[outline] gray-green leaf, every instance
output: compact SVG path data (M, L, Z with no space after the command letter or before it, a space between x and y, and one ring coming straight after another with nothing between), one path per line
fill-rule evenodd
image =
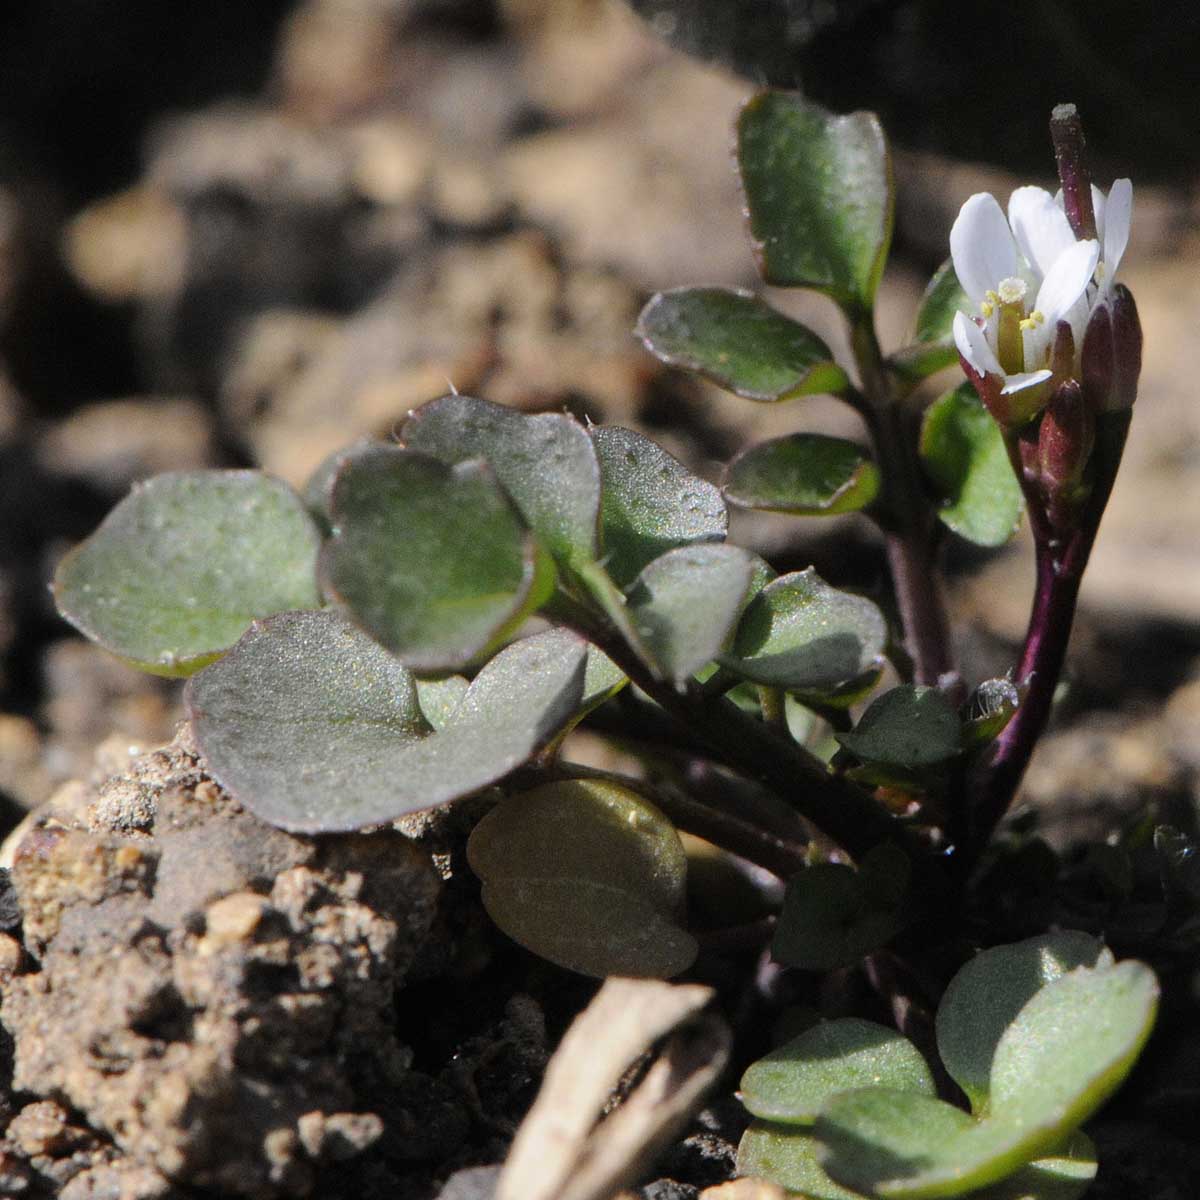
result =
M743 1075L740 1086L744 1106L756 1117L787 1124L812 1125L826 1101L840 1092L863 1086L885 1086L936 1096L936 1089L928 1064L913 1044L898 1031L873 1022L852 1017L819 1023L751 1065Z
M655 295L641 312L636 331L649 351L668 364L699 373L740 396L755 401L773 402L820 393L835 393L847 386L848 379L823 341L804 326L782 314L747 290L715 288L681 288Z
M421 712L413 678L391 655L333 610L319 612L282 614L254 625L231 652L191 680L185 697L196 734L214 776L262 819L287 829L316 832L352 829L379 823L477 791L505 776L548 743L571 718L581 702L587 645L573 635L556 629L511 644L486 665L436 733Z
M866 450L853 442L816 434L798 433L753 445L732 460L727 469L723 491L728 500L739 507L804 515L832 515L866 508L878 494L881 476Z
M600 468L587 431L571 417L552 413L531 415L468 396L455 394L432 401L412 414L401 429L405 445L452 464L475 458L485 459L543 545L560 561L575 568L595 559L600 493Z
M681 686L695 673L718 656L740 614L752 581L753 557L748 552L727 544L717 543L681 547L667 552L644 569L629 591L627 611L654 671Z
M215 659L235 643L253 620L284 610L314 608L322 603L315 574L321 535L298 495L283 482L255 471L198 471L161 474L137 486L108 516L98 529L63 559L55 575L54 594L60 613L90 638L144 670L163 675L188 675Z
M719 489L697 477L649 438L619 426L598 426L590 429L602 481L601 522L604 569L621 589L629 585L644 567L670 549L695 543L724 541L728 526L728 513Z
M864 112L837 117L793 92L767 91L756 96L744 107L738 122L738 161L761 272L767 282L778 285L810 287L824 291L844 305L861 310L871 309L891 238L894 199L889 149L876 116Z
M377 444L348 459L339 473L333 496L334 534L322 554L322 571L327 589L371 635L413 669L434 672L462 667L484 656L547 598L553 586L553 567L484 462L475 460L451 466L424 454Z
M1082 932L1064 931L1040 935L1017 943L994 947L978 954L957 972L943 995L936 1018L938 1049L947 1071L965 1092L976 1113L987 1107L993 1058L1002 1035L1027 1002L1044 986L1078 966L1112 965L1112 955L1094 938Z
M877 607L866 599L833 589L811 569L781 576L766 585L748 605L736 631L730 652L721 656L722 664L759 684L792 690L812 692L832 688L868 672L881 655L887 638L886 622Z
M937 688L901 685L881 695L865 711L853 731L837 735L839 743L862 761L906 768L923 768L945 761L960 753L961 724L956 710Z
M688 968L697 954L697 941L680 926L686 885L686 856L675 828L653 805L629 789L605 780L564 780L505 798L474 830L468 844L468 862L483 882L483 903L495 923L514 940L560 966L592 976L619 975L668 978Z

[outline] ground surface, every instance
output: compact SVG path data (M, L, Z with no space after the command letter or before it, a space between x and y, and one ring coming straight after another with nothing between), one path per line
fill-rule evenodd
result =
M615 2L311 0L258 7L252 24L221 17L163 31L144 5L106 6L93 24L14 9L2 52L45 63L38 85L0 93L0 818L8 830L53 796L0 894L0 984L5 988L0 1195L88 1197L340 1195L432 1197L455 1169L498 1162L557 1036L592 986L533 961L490 928L458 858L469 813L404 839L354 839L326 845L265 830L220 794L184 741L131 761L176 736L178 688L135 673L74 638L54 616L44 587L56 560L138 479L167 468L258 463L296 483L328 452L363 434L386 435L407 409L453 386L503 402L640 425L709 476L743 441L796 428L855 429L832 401L781 409L738 402L656 368L628 333L648 291L683 282L754 285L728 153L732 115L749 84L666 51ZM1058 849L1120 829L1135 812L1194 813L1200 785L1200 411L1195 402L1200 294L1196 193L1187 182L1139 193L1128 270L1147 332L1146 368L1127 461L1090 571L1061 720L1036 757L1024 794ZM1200 1076L1200 1032L1188 1002L1172 1007L1124 1106L1098 1132L1105 1167L1097 1196L1190 1197L1200 1168L1180 1137ZM1011 189L1005 172L901 151L897 263L885 283L880 321L884 342L897 343L959 203L976 188ZM1029 597L1028 548L1020 541L988 560L951 547L963 658L973 677L1006 670ZM737 534L783 563L871 590L882 580L881 559L865 527L757 518ZM686 1185L646 1192L664 1200L726 1178L737 1113L720 1106L660 1169ZM834 314L816 299L774 296L840 345ZM479 1177L459 1177L446 1197L482 1194Z

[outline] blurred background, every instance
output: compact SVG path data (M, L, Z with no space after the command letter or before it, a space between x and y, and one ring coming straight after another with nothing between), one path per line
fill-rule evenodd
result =
M383 0L216 0L197 6L146 0L4 0L0 13L0 816L6 826L68 778L119 765L131 745L168 737L177 716L177 686L138 675L80 641L56 618L45 586L62 551L87 534L136 480L165 469L258 465L299 484L327 453L365 433L387 436L404 412L453 386L494 400L642 427L711 478L743 442L801 427L854 433L854 419L831 400L770 408L739 401L657 366L629 332L652 290L687 282L756 286L730 154L735 109L761 83L799 86L832 108L876 107L897 144L898 226L878 317L885 348L902 342L924 281L945 256L949 224L969 193L1053 178L1045 122L1052 103L1075 99L1089 128L1099 182L1127 173L1135 179L1135 233L1123 273L1140 303L1148 348L1130 449L1089 576L1064 721L1034 762L1029 796L1055 799L1068 829L1141 802L1192 803L1200 777L1200 402L1200 140L1197 136L1200 16L1193 0L951 3L935 0ZM953 598L970 673L1003 672L1022 631L1030 588L1027 547L985 557L952 545ZM736 535L790 568L814 562L826 577L877 593L885 579L872 531L858 517L825 522L740 519ZM771 299L841 345L837 316L820 298L774 293Z

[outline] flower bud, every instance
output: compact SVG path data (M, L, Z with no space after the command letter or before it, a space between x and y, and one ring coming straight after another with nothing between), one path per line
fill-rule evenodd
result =
M1132 406L1136 398L1142 355L1142 334L1136 306L1131 293L1124 285L1118 284L1113 288L1111 296L1096 307L1091 316L1084 336L1081 360L1081 371L1085 393L1092 410L1097 413L1124 411Z
M1042 417L1037 438L1037 473L1047 504L1047 513L1054 525L1062 527L1086 493L1083 483L1085 470L1092 453L1095 440L1095 417L1081 386L1077 381L1069 380L1056 390Z

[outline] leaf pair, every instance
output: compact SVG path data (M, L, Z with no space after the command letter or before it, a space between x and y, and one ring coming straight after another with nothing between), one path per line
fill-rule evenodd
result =
M868 1022L842 1020L815 1027L751 1067L742 1081L744 1103L761 1121L748 1132L739 1153L739 1171L766 1175L787 1187L830 1200L867 1195L907 1200L964 1195L1062 1200L1081 1195L1095 1173L1094 1152L1077 1127L1104 1102L1128 1072L1152 1026L1159 992L1153 973L1140 962L1113 963L1112 955L1086 934L1051 934L981 953L959 972L944 995L937 1017L938 1048L946 1069L971 1100L973 1115L938 1100L928 1069L905 1038Z

